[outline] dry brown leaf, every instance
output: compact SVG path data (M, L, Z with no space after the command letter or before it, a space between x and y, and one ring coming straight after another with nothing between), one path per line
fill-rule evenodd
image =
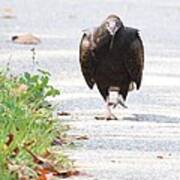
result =
M23 176L18 178L20 179L18 180L29 180L29 177L27 176Z
M24 147L24 148L33 158L34 163L39 164L43 164L44 162L44 160L40 157L39 157L36 155L25 146Z
M95 116L94 118L97 120L105 120L105 117Z
M51 180L52 179L54 175L51 173L47 173L49 174L45 174L38 177L37 180Z
M8 165L7 163L8 170L12 173L18 174L17 175L19 180L29 180L29 176L30 172L32 176L33 175L32 177L36 177L36 174L34 170L27 166L22 164L21 165L17 164L16 163L9 160L8 161Z
M61 170L57 171L51 164L47 164L46 162L46 168L44 163L44 165L43 165L44 167L41 167L37 169L37 171L39 175L38 180L49 180L52 176L56 176L60 177L65 178L72 176L76 176L80 174L79 171L73 169L69 170L59 171Z
M12 89L11 91L14 96L18 96L22 94L23 93L27 92L28 88L28 86L24 84L21 84L17 87Z
M35 140L30 140L32 141L25 142L23 145L24 147L28 147L35 143Z
M32 156L34 161L38 166L35 170L39 175L38 180L51 180L49 179L53 176L57 176L65 178L68 177L72 176L79 175L79 171L73 169L69 170L64 170L60 169L60 170L56 168L56 164L54 164L47 159L45 158L40 157L31 152L27 147L24 147L27 152ZM50 155L50 151L49 153L48 151L46 156L48 156Z
M53 145L59 145L68 144L72 142L72 139L71 138L66 136L60 135L61 136L57 136L55 140L53 141Z
M81 135L83 136L79 136L74 139L78 140L88 140L89 139L87 135Z
M24 146L25 150L33 157L34 164L35 163L40 166L37 168L37 172L44 177L43 173L44 174L48 174L51 173L56 174L60 174L60 172L56 169L54 164L52 162L48 161L48 159L40 157L31 152L30 150L25 147Z
M58 176L64 177L62 178L66 178L72 176L77 176L81 173L79 171L75 170L69 170L64 172L63 172Z
M13 150L12 155L14 157L16 157L19 153L20 151L18 147L17 147Z
M9 146L12 142L14 140L14 136L11 132L9 135L8 133L8 139L6 143L5 142L6 146Z
M47 151L43 154L43 158L48 158L52 153L50 151L46 150Z
M48 171L44 169L39 169L38 171L39 175L37 179L38 180L47 180L47 179L46 175L49 174L49 171Z
M17 88L17 92L20 93L18 94L26 92L28 88L28 86L24 84L22 84Z
M57 112L57 115L62 116L69 116L72 115L68 112Z
M52 145L57 145L61 146L65 143L60 139L55 139L54 141L53 139Z
M160 159L164 159L164 157L162 155L158 155L157 158Z

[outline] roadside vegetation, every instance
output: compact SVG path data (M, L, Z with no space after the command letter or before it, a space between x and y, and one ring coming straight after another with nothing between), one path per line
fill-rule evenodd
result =
M1 180L22 179L33 179L46 180L50 176L54 175L61 176L71 175L72 171L66 170L71 167L72 163L68 159L62 152L57 152L53 150L52 145L56 138L61 136L62 130L63 128L59 121L53 116L54 107L48 105L46 101L46 97L54 97L60 94L59 90L55 89L53 86L49 85L49 73L41 70L40 69L38 74L32 75L29 73L25 73L17 77L12 76L7 72L0 71L0 174Z

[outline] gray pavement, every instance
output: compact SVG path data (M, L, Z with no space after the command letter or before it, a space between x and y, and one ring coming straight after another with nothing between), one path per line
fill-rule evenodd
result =
M114 180L180 180L180 38L179 34L180 30L180 0L174 0L169 1L165 0L149 1L151 0L130 0L126 1L120 0L75 0L71 1L63 0L36 0L26 1L22 0L14 1L10 1L2 0L0 6L0 16L4 15L3 8L12 8L17 18L11 19L6 19L0 18L0 64L3 68L8 62L12 73L18 74L24 71L28 71L35 72L37 68L47 69L52 75L51 83L61 90L61 95L55 99L55 103L59 103L57 111L66 111L72 114L68 117L60 117L65 124L69 124L72 128L69 134L74 135L87 135L89 139L75 142L77 148L67 151L71 158L75 160L75 164L81 172L81 176L69 178L71 179ZM102 115L104 106L103 101L96 88L92 91L89 90L85 83L80 71L78 56L79 41L82 34L82 30L100 23L105 17L112 13L120 15L125 25L132 26L138 28L144 42L145 50L145 71L141 90L129 93L127 104L129 108L125 110L121 108L116 109L114 113L118 116L119 121L96 121L93 116ZM26 33L29 32L41 37L42 43L37 46L29 46L13 44L10 40L11 36L17 34ZM32 63L32 53L29 49L36 47L36 64Z

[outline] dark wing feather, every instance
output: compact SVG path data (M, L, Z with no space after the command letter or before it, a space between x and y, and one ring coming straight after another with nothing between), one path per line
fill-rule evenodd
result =
M93 77L95 70L95 60L92 54L91 47L91 42L90 37L92 35L89 35L85 33L82 38L80 44L80 60L81 70L86 82L90 89L92 89L95 82L95 79L94 81Z
M139 89L141 84L142 77L142 73L144 66L144 49L142 41L138 33L138 31L136 31L136 37L131 44L130 47L129 52L130 50L128 57L125 61L125 65L128 72L133 82L134 81L136 83L137 87L137 89Z

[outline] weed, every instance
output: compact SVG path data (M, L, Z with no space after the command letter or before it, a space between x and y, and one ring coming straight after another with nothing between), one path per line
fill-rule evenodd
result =
M36 161L39 157L43 157L47 160L42 160L43 162L50 159L47 159L53 155L44 155L51 151L49 150L51 146L52 142L56 137L59 132L57 132L57 120L53 116L53 107L45 106L44 105L47 97L51 96L55 96L60 94L59 90L55 89L53 86L49 85L49 78L50 74L45 71L39 70L39 74L32 75L29 73L25 73L19 77L8 77L5 72L0 72L0 177L7 180L12 179L18 179L21 177L34 177L38 176L37 168L40 164ZM68 160L61 155L59 158L59 162L62 162L61 166L63 167L63 162ZM57 156L57 155L56 160L58 163Z

